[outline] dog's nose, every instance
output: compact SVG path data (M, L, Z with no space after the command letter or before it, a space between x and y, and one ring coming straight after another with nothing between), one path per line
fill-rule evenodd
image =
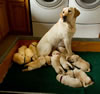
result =
M67 18L67 16L63 16L63 22L66 22Z

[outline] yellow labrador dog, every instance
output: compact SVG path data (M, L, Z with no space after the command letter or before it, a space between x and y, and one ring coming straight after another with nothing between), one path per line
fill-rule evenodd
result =
M38 54L41 56L45 56L50 54L52 50L52 48L56 48L58 44L62 41L64 42L64 45L69 55L72 55L71 44L72 37L73 35L76 31L76 26L75 24L77 16L79 16L80 12L75 8L71 7L67 7L63 9L60 15L60 18L56 24L45 34L39 42L37 46Z
M75 24L77 16L79 16L80 12L75 8L71 7L67 7L63 9L60 15L60 18L56 24L45 34L39 42L37 46L38 55L41 57L42 56L48 56L52 51L52 49L57 47L59 43L63 41L64 43L64 47L65 45L66 50L68 53L68 55L72 55L71 45L71 41L72 37L76 30L76 28ZM39 65L37 64L42 61L41 60L40 58L38 63L35 63L32 64L38 67L34 67L36 68L34 69L39 68L44 65L45 65L46 62L44 63L39 64L42 66L37 66ZM38 61L37 59L36 61ZM27 66L29 66L28 64Z

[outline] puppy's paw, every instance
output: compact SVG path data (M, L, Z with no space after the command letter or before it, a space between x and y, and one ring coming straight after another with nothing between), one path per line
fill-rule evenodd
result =
M61 66L60 66L56 69L56 73L60 74L64 74L65 72Z
M90 82L86 84L86 83L83 82L83 87L87 87L94 84L94 83L95 82L91 81Z
M34 69L31 67L27 67L27 68L22 70L22 72L30 71Z
M69 66L66 64L65 63L62 67L66 70L69 70Z
M32 58L33 61L39 58L38 57L37 55L33 55Z

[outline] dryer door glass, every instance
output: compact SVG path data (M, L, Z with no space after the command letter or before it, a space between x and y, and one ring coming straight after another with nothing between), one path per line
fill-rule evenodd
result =
M36 1L38 4L43 6L44 7L48 7L49 8L54 7L59 5L63 0L36 0Z
M93 3L97 1L95 0L81 0L82 2L87 3Z
M100 5L100 0L76 0L77 4L81 7L87 9L91 9L95 8Z

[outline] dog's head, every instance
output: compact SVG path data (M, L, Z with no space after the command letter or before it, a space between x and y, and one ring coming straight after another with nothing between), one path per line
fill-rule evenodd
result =
M63 20L64 22L68 21L68 22L72 21L72 20L77 18L80 14L79 10L75 8L71 7L66 7L65 9L64 7L60 15L60 16Z

